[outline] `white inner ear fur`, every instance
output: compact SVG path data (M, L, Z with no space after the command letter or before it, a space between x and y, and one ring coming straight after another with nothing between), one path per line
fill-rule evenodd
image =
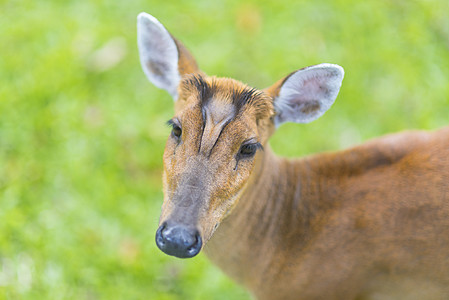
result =
M273 102L276 110L275 125L278 126L285 122L308 123L322 116L333 104L338 94L344 75L344 71L342 67L332 64L319 64L321 65L312 66L298 71L289 76L282 86L278 95Z
M138 38L137 36L141 66L148 79L156 86L169 92L174 99L177 100L177 88L181 77L178 70L178 50L174 40L166 29L157 19L150 15L142 12L138 15L137 28Z

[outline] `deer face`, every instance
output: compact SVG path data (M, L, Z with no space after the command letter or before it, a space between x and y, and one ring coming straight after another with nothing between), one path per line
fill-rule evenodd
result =
M190 251L183 253L177 245L176 250L169 253L178 256L189 256L195 254L200 245L187 245L200 240L204 243L210 238L214 230L225 216L232 210L242 193L267 138L263 133L267 130L263 126L273 113L271 98L263 92L252 89L241 83L231 79L208 78L200 75L192 75L184 78L180 83L178 104L175 116L169 121L172 131L167 141L164 156L164 191L165 197L160 221L162 228L158 237L158 244L161 249L171 251L166 240L171 227L177 227L179 231L185 231L184 236L192 236L184 243Z
M156 234L156 243L161 250L168 254L183 258L195 256L209 239L219 224L236 206L248 183L254 168L263 158L263 148L275 127L287 121L307 123L321 116L333 103L338 93L343 77L343 69L337 65L324 64L296 71L265 90L257 90L233 79L209 77L199 70L194 59L181 43L171 36L165 28L152 16L143 13L138 16L138 40L141 63L145 73L155 85L168 91L175 99L175 116L167 122L173 129L167 141L164 156L164 200L160 221L160 226Z

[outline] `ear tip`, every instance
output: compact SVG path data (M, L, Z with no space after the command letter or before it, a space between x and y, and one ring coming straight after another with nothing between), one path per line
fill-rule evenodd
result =
M339 74L339 78L340 76L342 80L343 79L345 74L344 68L339 65L335 64L333 64L333 67L337 70L338 70Z
M143 21L152 17L155 18L149 14L145 12L140 12L137 17L138 22L139 21Z
M137 23L143 25L155 25L159 26L163 25L158 21L158 19L151 15L145 12L142 12L138 14L137 19Z
M344 69L340 65L328 63L323 63L316 66L314 67L324 69L331 70L332 74L341 80L343 80L345 73Z

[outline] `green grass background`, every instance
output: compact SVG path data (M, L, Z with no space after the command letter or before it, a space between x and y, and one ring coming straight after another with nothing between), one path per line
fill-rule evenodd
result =
M154 239L162 197L161 184L162 153L169 130L163 123L172 116L172 101L169 95L151 85L141 71L136 48L136 16L141 10L153 14L198 57L201 68L209 74L234 77L261 89L296 69L323 62L337 63L345 68L346 74L340 94L333 108L319 120L307 125L288 124L281 127L271 140L272 147L279 155L296 156L344 148L385 133L411 128L434 129L449 124L449 2L445 0L368 0L213 1L209 0L157 1L148 0L108 1L62 1L0 0L0 299L249 299L249 294L228 279L202 255L189 260L181 260L166 256L155 247Z

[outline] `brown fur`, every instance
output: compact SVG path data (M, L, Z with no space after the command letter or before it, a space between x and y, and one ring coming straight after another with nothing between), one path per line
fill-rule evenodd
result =
M245 285L260 299L375 299L375 295L389 295L390 299L447 299L449 291L449 187L449 127L434 133L412 132L388 136L342 152L316 155L299 160L291 161L277 158L269 151L265 151L264 159L259 162L251 176L251 183L231 215L225 219L205 248L207 255L229 275Z
M230 276L245 286L259 299L449 299L449 128L430 133L424 132L408 132L386 136L345 151L315 155L301 159L291 160L276 157L267 145L268 139L274 131L272 102L284 79L259 94L256 98L243 105L238 114L233 98L234 92L248 89L246 85L232 79L203 77L214 89L204 107L197 88L190 86L187 79L182 81L174 117L182 126L181 140L168 139L164 156L164 201L160 223L170 219L198 228L205 243L204 252ZM253 159L237 161L236 156L242 143L251 138L265 146ZM195 62L185 61L190 55L180 55L180 64L187 73L199 73Z

